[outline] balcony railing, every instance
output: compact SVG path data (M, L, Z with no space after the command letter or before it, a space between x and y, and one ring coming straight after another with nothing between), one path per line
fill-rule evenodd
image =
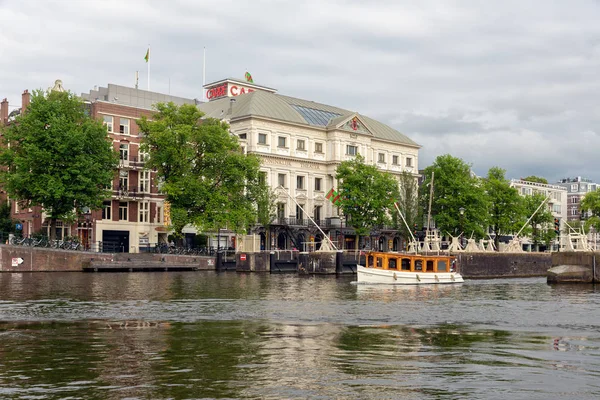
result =
M129 157L125 159L121 158L119 161L119 167L122 168L143 168L145 163L145 161L137 156L129 156Z
M119 198L131 198L129 199L141 198L150 195L150 188L142 186L133 186L125 187L120 186L115 190L113 190L113 195Z

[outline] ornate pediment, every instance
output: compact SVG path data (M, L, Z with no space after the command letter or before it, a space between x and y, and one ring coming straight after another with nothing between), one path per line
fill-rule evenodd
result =
M345 118L343 118L340 122L336 124L336 129L347 131L352 133L361 134L372 135L372 133L358 114L354 114Z

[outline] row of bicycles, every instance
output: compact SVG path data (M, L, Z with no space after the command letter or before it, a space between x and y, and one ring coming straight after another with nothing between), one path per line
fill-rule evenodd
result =
M13 236L9 238L9 244L13 245L28 246L33 247L54 248L68 250L85 250L84 246L79 242L78 238L66 238L63 240L56 240L50 241L47 237L41 236L36 238L34 237L21 237Z
M166 254L191 255L198 255L213 256L217 253L217 249L214 247L200 247L178 246L171 244L161 243L154 246L151 251L155 253ZM220 249L223 251L224 249Z

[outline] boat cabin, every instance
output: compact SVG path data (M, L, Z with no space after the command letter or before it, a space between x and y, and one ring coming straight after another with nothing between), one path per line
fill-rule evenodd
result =
M450 256L439 256L406 254L392 253L373 252L367 254L365 267L378 269L395 271L416 272L420 273L425 272L437 273L446 272L454 272L454 257Z

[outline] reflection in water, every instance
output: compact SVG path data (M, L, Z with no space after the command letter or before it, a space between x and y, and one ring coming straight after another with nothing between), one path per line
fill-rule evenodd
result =
M252 274L159 273L155 274L0 274L0 398L88 399L167 398L450 398L486 399L491 398L593 398L600 394L597 378L600 374L600 298L595 288L565 290L535 279L467 282L461 285L433 286L365 286L352 284L352 279L328 277L306 278Z

